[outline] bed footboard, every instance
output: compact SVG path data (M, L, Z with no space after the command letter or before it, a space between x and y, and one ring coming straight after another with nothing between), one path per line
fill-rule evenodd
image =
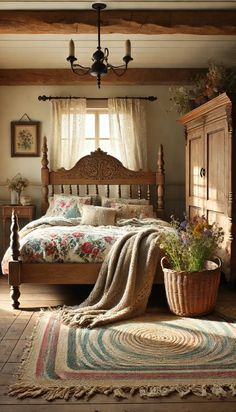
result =
M12 211L11 228L10 243L11 255L12 259L9 263L9 269L8 282L10 286L10 297L12 301L12 306L15 310L19 308L20 286L19 288L20 282L20 269L21 263L19 260L20 251L19 236L19 230L18 219L14 209Z

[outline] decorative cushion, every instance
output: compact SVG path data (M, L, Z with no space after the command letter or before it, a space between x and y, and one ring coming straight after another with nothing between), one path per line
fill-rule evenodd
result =
M81 216L81 206L85 204L90 205L91 203L91 197L89 196L81 196L83 197L73 195L59 194L55 194L53 197L49 198L49 207L46 213L46 216L61 216L67 218L76 218Z
M102 206L107 207L111 207L111 203L120 203L124 204L141 205L149 205L149 200L145 199L141 199L123 198L109 198L101 196L101 202Z
M142 219L143 218L152 218L154 217L153 206L151 205L136 205L117 203L111 203L111 208L113 208L118 211L117 212L117 218L123 219L136 218Z
M114 209L103 207L102 206L84 205L82 208L82 213L81 224L83 225L102 226L106 226L110 225L114 226L116 223L116 210Z

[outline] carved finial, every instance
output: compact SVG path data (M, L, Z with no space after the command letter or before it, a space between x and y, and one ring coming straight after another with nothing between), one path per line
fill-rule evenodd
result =
M19 254L20 256L20 252L19 233L18 235L19 230L18 219L14 209L12 209L11 228L10 227L11 232L10 239L10 245L12 257L13 260L18 260Z
M158 149L157 160L157 174L156 172L157 178L157 207L158 215L164 215L164 189L165 179L164 160L164 155L163 146L161 143Z
M95 151L90 152L91 155L96 155L94 156L99 155L107 155L107 152L103 151L99 146Z
M41 211L43 215L45 213L47 209L49 204L48 201L48 195L49 191L48 187L49 183L49 174L48 163L47 151L48 153L47 140L45 135L43 139L42 153L41 166L42 164L41 171L41 180L42 184L41 188L42 192L42 202L41 206L42 210Z
M164 155L163 146L161 143L158 149L157 160L157 172L164 173Z
M42 154L42 161L41 159L42 168L46 168L47 170L48 166L48 158L47 154L48 150L47 143L47 139L45 135L43 139Z

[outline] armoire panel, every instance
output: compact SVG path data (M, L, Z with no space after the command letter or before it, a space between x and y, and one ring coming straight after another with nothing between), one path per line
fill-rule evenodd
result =
M204 181L202 173L203 163L203 147L202 136L198 135L190 139L189 144L189 196L192 197L202 198L205 196Z
M225 137L225 129L217 129L219 130L214 130L206 134L207 154L207 162L206 169L207 173L206 186L206 192L207 200L225 202L225 170L226 166L225 157L225 144L226 146Z
M197 215L199 215L199 216L203 215L203 209L198 207L189 205L188 211L186 212L188 212L188 216L191 218Z

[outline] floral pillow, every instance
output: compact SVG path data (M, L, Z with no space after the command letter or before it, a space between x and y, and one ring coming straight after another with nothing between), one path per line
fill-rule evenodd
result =
M83 205L82 210L82 216L80 224L84 225L101 226L114 226L116 223L116 210L114 209L104 207L100 206L87 205Z
M117 218L122 219L139 218L137 219L148 218L153 218L154 216L153 206L151 205L136 205L117 203L111 203L111 208L113 208L118 211L117 212Z
M145 199L141 199L123 198L111 198L103 197L102 195L101 202L102 206L107 207L111 207L111 204L118 203L126 204L139 205L149 205L149 200Z
M65 195L61 194L63 195L55 195L51 198L49 200L49 207L47 211L46 216L59 216L67 218L77 218L81 216L81 209L82 205L86 204L89 205L91 204L91 197L89 196L81 196L83 197L72 195Z

